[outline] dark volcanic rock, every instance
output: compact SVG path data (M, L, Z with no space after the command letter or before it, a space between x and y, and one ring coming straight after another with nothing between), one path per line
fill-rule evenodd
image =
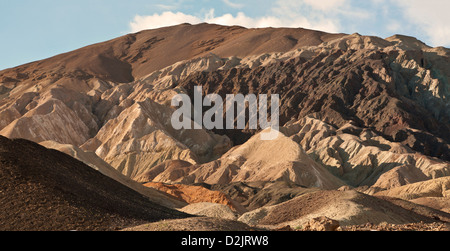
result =
M0 136L0 230L26 231L33 230L55 231L64 230L114 230L163 219L183 218L188 215L158 205L134 191L92 169L92 168L64 154L54 150L50 150L31 142L23 140L10 140Z
M315 188L305 188L290 182L278 181L280 182L254 182L248 183L238 182L225 185L220 185L206 186L210 189L220 191L230 196L233 200L238 202L249 210L254 210L262 207L276 205L288 201L298 196L319 190Z
M368 50L351 50L334 49L320 53L308 60L302 57L258 67L209 72L199 72L190 76L178 84L184 88L193 96L193 87L200 84L203 86L204 95L216 93L225 98L225 94L279 94L281 98L280 119L282 125L292 119L301 119L308 114L339 128L351 121L358 127L371 128L390 140L403 143L420 153L450 161L450 115L440 99L429 95L427 90L420 91L421 84L411 84L414 80L418 82L427 80L417 80L415 75L410 73L411 69L402 68L401 63L417 60L414 53L401 54L397 51L391 52ZM238 131L232 130L217 133L225 133L231 138L247 138L254 132L247 130ZM408 88L417 88L415 90L404 92ZM419 55L422 51L414 51Z

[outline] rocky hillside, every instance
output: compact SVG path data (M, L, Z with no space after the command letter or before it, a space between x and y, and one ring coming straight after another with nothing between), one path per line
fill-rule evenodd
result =
M442 187L450 173L450 50L442 47L432 48L412 37L397 35L385 39L357 34L331 34L303 29L251 29L206 24L181 25L140 32L0 72L0 135L13 139L26 139L68 154L141 195L151 197L156 204L183 209L187 204L219 202L215 200L191 200L187 194L204 189L215 190L204 193L225 196L220 205L208 205L209 211L232 204L242 212L285 203L299 196L321 190L353 189L366 195L395 197L446 210L449 196ZM226 94L280 94L280 134L272 141L261 141L261 130L205 130L175 130L170 123L176 107L171 107L171 99L179 93L194 97L194 86L203 85L203 95L218 94L225 100ZM371 201L376 199L353 193L329 193L343 200L348 197ZM419 221L424 218L398 216L403 220L392 223ZM150 184L172 196L144 187L140 183ZM398 207L398 215L406 215ZM188 211L197 209L194 205Z
M24 140L10 140L0 136L0 229L4 231L33 231L106 230L116 230L132 225L136 225L171 218L184 218L189 215L159 205L143 195L96 171L90 167L58 151L47 149L35 143Z
M449 50L444 48L430 48L412 38L396 36L385 40L374 37L366 37L354 34L315 46L307 47L284 54L272 54L260 56L248 65L245 59L239 67L230 69L223 68L212 72L200 71L179 82L177 86L185 88L191 94L195 85L202 83L207 93L227 94L231 93L280 94L282 102L281 109L281 124L302 119L306 116L311 116L339 129L350 122L359 127L371 129L391 141L401 143L418 152L445 160L450 160L450 151L449 142L450 138L449 79ZM243 136L235 136L229 131L230 137L234 138Z

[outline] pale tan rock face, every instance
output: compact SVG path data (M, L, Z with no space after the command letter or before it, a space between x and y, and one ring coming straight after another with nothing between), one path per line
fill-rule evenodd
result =
M339 129L334 128L328 124L311 117L306 117L299 121L288 123L283 130L306 150L310 157L325 167L331 172L352 186L371 186L382 189L387 189L421 181L442 177L450 175L450 163L417 153L407 147L397 143L390 142L372 131L350 125L345 126Z
M77 115L74 111L67 107L61 100L52 99L31 110L4 128L0 133L5 136L11 138L22 138L38 142L48 140L52 140L61 143L66 143L76 145L80 145L89 138L89 129Z
M430 219L422 215L403 208L406 205L415 205L406 201L398 205L388 199L379 198L352 191L319 191L299 196L289 201L276 205L263 207L242 215L239 220L250 225L270 225L279 227L290 226L295 229L302 229L309 226L311 221L320 217L326 217L335 221L339 222L340 226L347 226L365 224L369 222L375 224L379 224L385 222L392 224L404 224L424 221L430 221ZM428 213L433 213L433 210L429 208L420 208ZM448 218L448 214L439 211L439 216Z
M175 131L171 125L171 116L174 111L170 106L170 100L181 90L156 87L149 82L120 84L94 80L87 85L93 89L86 93L59 86L50 87L41 93L29 92L18 96L14 101L14 94L11 98L12 105L5 104L1 110L2 116L0 122L2 135L13 138L24 138L37 142L50 141L77 146L95 153L114 167L130 177L135 177L143 173L148 169L167 160L175 159L186 160L193 164L207 162L218 157L232 147L228 137L213 134L204 130L187 130Z
M176 170L169 168L157 170L152 170L158 173L153 174L154 182L159 182L174 183L178 182L186 184L197 183L220 184L227 184L233 182L274 181L291 181L297 184L307 187L317 187L327 189L336 189L345 184L330 173L323 167L312 160L302 149L299 144L295 142L281 133L280 132L278 138L271 141L262 140L260 134L256 135L245 144L233 148L216 161L200 165L193 165L187 169L183 167L183 175L172 175Z
M442 178L414 183L415 184L410 184L400 187L394 188L376 193L375 195L382 196L386 196L410 200L421 198L433 197L438 198L446 198L450 197L450 177L444 177Z
M431 179L425 175L421 170L414 165L409 165L405 165L394 168L387 172L382 174L375 184L371 187L377 189L389 189L423 181Z
M135 178L151 168L168 160L174 159L187 161L193 164L200 162L204 162L217 157L214 150L222 147L226 149L232 145L227 138L210 133L203 130L187 130L177 131L172 128L171 121L171 117L174 109L159 104L149 99L145 99L144 101L138 102L125 109L116 117L108 121L94 138L85 143L81 148L95 152L99 156L126 175L132 178Z

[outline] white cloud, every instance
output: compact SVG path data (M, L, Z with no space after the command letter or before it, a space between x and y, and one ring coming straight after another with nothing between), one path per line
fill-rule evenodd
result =
M159 4L156 4L157 7L164 10L173 10L177 8L177 6L175 5Z
M450 16L448 10L450 10L450 1L446 0L430 0L426 1L418 0L399 0L395 1L403 10L407 19L423 32L430 38L430 42L435 46L450 46Z
M151 29L183 23L197 24L203 22L214 23L224 25L238 25L251 28L272 27L299 27L332 32L345 32L349 33L358 32L365 34L369 33L386 36L396 33L415 36L434 46L450 46L450 16L447 12L450 8L450 1L446 0L371 0L363 2L354 0L277 0L273 1L265 0L261 2L265 15L255 17L247 15L244 8L250 7L247 3L244 7L243 1L233 0L221 0L230 7L244 10L237 13L216 16L213 8L205 14L188 14L181 12L174 12L174 6L180 4L182 0L174 0L159 6L161 12L148 16L137 16L130 23L131 32L135 32L145 29ZM208 10L206 6L201 13Z
M392 32L401 32L416 36L420 39L425 39L431 46L450 46L450 15L447 13L450 8L450 1L446 0L429 0L425 1L419 0L370 0L378 8L382 10L381 14L386 18L386 30Z
M315 9L324 11L335 10L343 6L347 6L349 3L349 1L347 0L304 0L305 3L309 5Z
M242 4L234 3L229 0L222 0L225 4L232 8L239 9L243 8L245 6Z
M195 24L203 22L212 23L223 25L238 25L250 28L275 27L299 27L324 31L329 32L341 32L341 25L342 17L358 19L365 19L374 15L366 10L356 8L352 6L352 0L277 0L267 7L269 14L258 17L249 17L244 12L240 12L234 15L229 13L219 16L215 16L213 8L205 16L195 16L179 12L174 12L168 11L161 14L156 14L149 16L136 16L130 24L132 32L136 32L145 29L150 29L183 23L188 23ZM238 0L221 0L227 5L234 8L243 8L244 4L234 2Z
M152 29L169 26L175 25L183 23L188 23L195 24L203 22L200 18L190 15L185 14L180 12L175 13L170 11L166 11L161 14L156 14L149 16L144 16L136 15L134 19L130 24L131 31L136 32L147 29Z
M368 18L374 15L374 14L365 9L357 8L351 0L293 0L277 0L273 9L276 12L280 15L291 15L297 16L302 12L305 16L314 17L321 16L325 18L335 18L338 16L344 16L352 18L353 17L364 19Z
M397 33L401 30L402 26L402 25L399 21L395 20L390 20L386 26L386 30L392 33Z
M143 16L137 15L130 24L131 31L136 32L147 29L152 29L184 23L198 24L204 22L230 26L233 25L237 25L252 28L275 27L288 27L292 28L297 27L313 29L331 32L339 32L339 27L335 20L324 18L317 18L313 19L300 15L269 15L255 18L247 16L244 12L240 12L236 14L238 15L226 14L219 16L215 16L214 9L212 9L203 17L199 17L178 12L167 11L160 14L156 14L149 16Z

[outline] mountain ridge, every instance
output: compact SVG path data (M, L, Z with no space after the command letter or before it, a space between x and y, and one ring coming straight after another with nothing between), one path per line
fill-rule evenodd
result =
M25 80L28 76L24 71L28 68L39 67L48 72L62 64L76 76L77 70L81 70L79 77L99 77L104 81L130 82L137 78L145 76L142 72L149 73L180 61L204 55L210 52L223 56L230 56L230 49L235 52L236 48L230 48L230 44L225 43L224 37L231 36L241 40L237 43L247 43L247 49L244 45L236 56L256 55L265 52L287 51L297 46L311 45L323 42L322 35L326 41L327 37L340 36L312 30L288 28L277 29L271 28L252 29L236 26L223 26L205 23L197 25L184 24L156 29L142 31L106 41L83 47L79 49L61 54L45 59L8 69L0 71L0 75L8 75L16 71L17 80ZM154 51L156 58L150 62L143 57L147 57L153 46L169 38L178 42L183 39L187 41L177 45L172 42L167 46L158 50L169 51L168 47L175 52L169 56ZM249 51L250 44L255 38L260 39L262 35L270 44ZM289 35L296 37L297 43L292 45L281 41L290 40L283 35L289 31L295 33ZM298 38L304 37L303 33L314 34L314 39L308 38L298 44ZM196 34L196 39L188 39L192 33ZM217 45L223 46L225 48L216 49ZM140 65L131 67L137 61ZM105 65L113 68L105 70ZM211 37L218 37L220 38L207 39ZM78 54L82 56L80 62ZM88 67L82 66L84 63Z

